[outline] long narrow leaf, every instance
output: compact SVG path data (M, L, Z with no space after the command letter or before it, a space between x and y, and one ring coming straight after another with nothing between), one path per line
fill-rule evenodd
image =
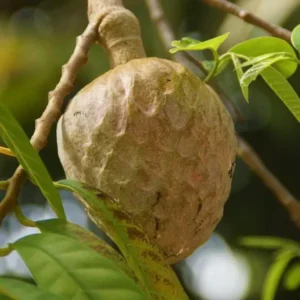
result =
M139 282L150 299L172 299L181 300L188 299L171 267L164 262L163 255L156 246L152 244L148 237L144 233L142 229L132 220L131 216L122 209L118 202L96 189L84 185L72 180L65 180L58 182L57 187L69 190L75 193L86 209L90 217L95 224L107 233L117 245L126 259L129 266L131 268Z
M57 234L49 233L44 233L26 236L11 245L20 255L31 273L38 286L55 294L66 300L90 300L109 299L132 300L145 300L145 297L134 281L125 274L111 261L77 240L73 238Z
M0 102L0 135L6 144L13 152L24 169L32 178L39 187L52 208L59 218L66 219L61 199L52 182L51 178L40 157L31 144L26 134L7 108Z
M297 94L293 88L281 73L274 68L272 67L268 67L270 68L265 69L261 74L264 80L275 93L282 101L292 113L299 122L300 122L300 100Z
M286 239L278 237L260 236L247 236L239 239L239 244L240 244L244 246L258 248L274 250L277 249L286 249L298 251L299 251L300 254L300 244L291 240Z
M248 102L249 99L248 86L243 86L245 85L241 84L242 78L244 74L241 65L241 63L238 57L233 53L232 52L231 56L235 69L240 85L242 92L247 102Z

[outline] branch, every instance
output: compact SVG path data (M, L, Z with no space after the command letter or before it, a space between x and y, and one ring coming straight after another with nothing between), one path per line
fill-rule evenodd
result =
M284 186L267 168L259 157L243 138L238 136L238 154L253 171L261 178L264 183L274 194L281 205L286 208L290 215L291 220L295 223L296 226L300 228L300 202L295 199ZM175 36L170 26L164 16L163 10L159 0L146 0L150 15L153 21L156 25L161 37L164 42L166 48L168 49L171 41L175 40ZM208 1L210 0L201 0L209 3L215 3L228 4L229 8L232 5L226 1L216 0ZM215 82L214 85L214 89L219 93L220 89ZM183 64L187 60L180 58L182 59L176 59ZM224 102L224 94L220 97ZM229 103L229 99L225 99L225 103ZM285 30L281 31L285 33Z
M290 215L291 220L300 228L300 203L268 169L260 158L246 141L239 137L238 140L238 154L254 173L261 178L264 183L274 194L281 205L286 208Z
M67 64L62 67L62 75L59 82L53 91L49 92L49 100L46 108L41 117L36 120L34 135L31 138L31 143L38 152L46 146L48 137L53 124L57 121L61 114L61 110L65 96L66 96L72 91L77 72L88 60L88 51L90 46L97 38L97 30L99 21L96 20L89 23L82 35L77 38L75 49ZM0 203L0 224L7 214L16 207L18 198L22 185L26 179L26 174L23 168L19 166L12 177L9 180L9 185L5 197Z
M239 18L248 23L256 26L268 32L272 35L280 38L286 40L290 44L291 38L291 32L277 25L269 23L261 18L250 12L241 8L235 4L227 1L228 0L199 0L210 6L221 10L227 13L234 15Z

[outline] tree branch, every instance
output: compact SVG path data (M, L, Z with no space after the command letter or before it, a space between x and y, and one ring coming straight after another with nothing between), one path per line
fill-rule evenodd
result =
M77 72L88 60L88 51L90 46L97 38L97 30L99 21L95 20L96 21L91 21L81 36L77 37L76 46L67 64L62 67L62 74L59 82L53 91L49 92L49 100L46 108L41 117L36 120L34 135L31 138L31 143L38 152L46 146L48 137L53 124L57 121L61 114L61 110L65 96L66 96L72 91ZM5 216L17 206L17 198L19 195L22 185L26 179L26 174L23 168L19 166L12 177L9 179L9 183L5 197L0 203L0 224Z
M291 37L291 32L277 25L269 23L261 18L250 12L241 8L235 4L227 1L228 0L199 0L210 6L218 9L230 14L234 15L239 18L248 23L256 26L268 32L272 35L280 38L285 40L290 43Z
M238 154L255 173L255 174L261 178L264 183L274 194L279 202L288 212L292 221L294 222L296 226L300 228L300 202L294 198L284 186L267 168L259 157L246 141L242 137L238 136ZM160 0L146 0L150 15L153 21L156 25L165 46L168 50L171 41L175 40L175 36L164 15L163 9L159 1ZM207 3L218 3L219 5L227 3L229 8L232 4L222 0L201 0ZM277 29L274 31L278 34L281 32L285 32L286 37L291 35L286 33L287 31L283 29L278 30L279 27L274 25ZM187 59L183 58L177 59L180 63L185 64ZM215 82L213 87L219 94L220 89ZM224 102L224 95L220 94L221 98ZM229 103L228 99L225 99L225 103ZM269 24L268 28L274 26Z

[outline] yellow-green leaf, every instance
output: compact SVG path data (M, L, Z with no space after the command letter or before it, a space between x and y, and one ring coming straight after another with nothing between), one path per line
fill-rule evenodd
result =
M248 40L234 46L227 51L243 55L252 58L266 54L277 52L283 52L288 54L293 58L297 59L296 53L290 44L283 40L279 38L273 37L263 37L259 37ZM286 61L282 62L278 61L274 66L277 70L283 74L286 78L290 77L296 70L298 66L297 62L293 61Z
M39 155L33 147L22 128L7 108L0 101L0 136L6 144L13 152L24 169L32 178L39 187L41 191L58 217L64 219L66 218L61 199L58 192L54 186L51 178Z
M272 67L270 67L261 72L261 75L265 81L269 86L293 114L298 121L300 122L300 100L297 94L293 88L282 74L282 73Z
M175 53L181 51L199 51L207 49L212 49L217 50L220 46L227 38L229 34L230 33L227 33L220 36L202 42L189 38L185 37L178 41L173 41L171 45L175 48L170 49L170 53L174 54Z

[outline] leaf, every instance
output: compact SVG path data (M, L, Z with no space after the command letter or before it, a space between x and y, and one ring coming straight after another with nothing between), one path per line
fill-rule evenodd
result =
M157 247L151 243L150 239L145 234L139 226L135 224L130 215L121 208L120 204L116 201L102 192L98 190L72 180L62 180L56 184L57 187L69 190L77 194L81 203L83 204L88 214L94 223L111 237L118 246L145 292L150 299L174 299L179 300L184 299L188 299L181 286L176 275L169 265L165 263L163 255Z
M295 257L295 253L289 250L285 250L285 251L280 252L271 266L268 271L263 290L262 300L274 300L277 288L280 281L282 275L284 271L291 259Z
M274 68L273 67L269 67L262 72L261 75L265 81L269 86L293 114L296 119L300 122L300 100L297 94L293 88L281 73Z
M32 178L39 187L41 191L58 217L64 219L66 218L61 199L57 191L52 182L51 178L40 157L31 144L26 134L7 108L0 102L0 134L3 140L6 144L13 152L24 169Z
M126 300L142 300L146 299L142 292L130 277L126 275L111 261L73 238L57 234L48 233L28 235L11 245L20 255L30 271L38 286L51 292L67 300L119 299Z
M289 269L284 278L284 285L287 290L292 291L293 291L300 287L300 263L296 264Z
M287 58L283 58L280 56L273 58L262 61L261 62L256 64L249 69L245 72L240 79L240 85L244 88L248 90L249 85L254 81L257 79L257 78L263 71L271 66L280 60L289 59Z
M212 49L217 50L220 46L227 38L229 34L230 33L227 33L220 36L201 42L187 37L183 38L179 41L173 41L172 44L173 48L168 51L173 54L180 51L198 51L208 49Z
M239 82L243 95L248 103L250 101L248 101L249 99L248 86L243 85L242 82L242 78L244 74L242 69L240 60L239 59L236 55L232 53L231 56L235 69Z
M215 61L211 60L206 60L202 61L202 63L205 68L208 72L210 72L214 69L215 65Z
M286 239L277 237L259 236L248 236L239 239L239 244L243 245L243 246L259 248L265 249L269 249L273 250L281 248L293 250L298 251L300 251L300 244L291 240Z
M36 225L42 233L50 232L70 237L77 239L92 249L98 252L105 257L112 261L129 276L134 279L135 279L134 275L128 266L124 257L120 254L108 244L100 238L91 232L76 224L71 223L67 221L59 219L53 219L51 220L47 220L39 221L35 223Z
M9 297L8 298L8 299L19 300L41 300L39 299L48 300L61 300L64 299L60 297L53 294L49 292L45 291L38 287L23 281L15 279L7 278L0 277L0 295L3 294Z
M294 28L291 35L291 41L294 47L299 51L300 51L300 24Z
M243 63L242 64L241 66L242 68L260 63L270 59L282 57L281 58L284 60L288 58L292 60L295 58L288 53L282 52L273 52L275 53L270 53L258 56L250 59ZM279 60L280 62L280 59Z
M227 51L246 56L250 58L260 56L266 54L277 52L282 52L286 53L290 55L294 58L297 58L296 54L293 48L285 41L279 38L273 37L259 37L250 39L241 43L236 45ZM286 61L282 62L278 62L273 66L287 78L291 76L296 70L298 66L297 62L291 61Z

